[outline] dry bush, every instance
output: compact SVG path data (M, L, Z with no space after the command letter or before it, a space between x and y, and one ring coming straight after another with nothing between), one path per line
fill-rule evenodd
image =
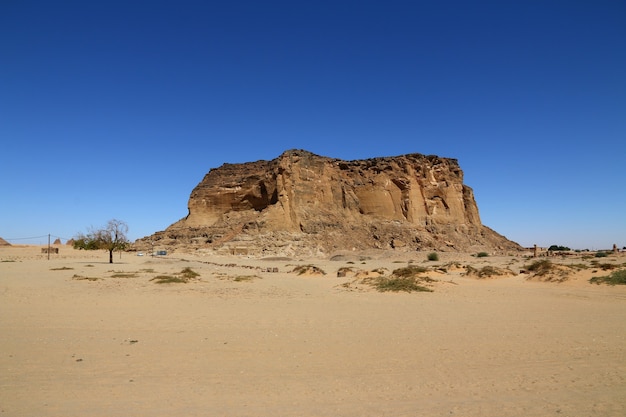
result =
M95 281L99 280L102 278L92 277L87 277L76 274L71 278L75 280L80 280Z
M326 274L323 270L318 267L314 265L300 265L295 267L292 271L293 273L297 273L299 275L307 274L308 275L326 275Z
M187 283L200 275L188 267L184 267L180 272L173 275L159 275L149 280L159 284L176 283Z
M433 290L421 284L423 280L413 277L392 277L381 277L371 280L371 285L380 292L401 292L399 291L408 292L432 292Z
M429 269L417 266L408 266L406 267L397 269L393 271L389 277L383 276L367 278L362 281L381 292L432 292L433 290L425 285L431 284L436 281L429 277L419 276Z
M496 277L515 275L510 269L506 268L505 269L492 266L485 266L479 269L473 267L467 264L465 275L468 276L475 276L482 279Z
M600 284L617 285L626 285L626 269L619 269L621 270L614 271L607 276L598 277L594 277L589 280L590 283Z
M577 268L559 264L554 264L549 260L539 260L526 267L527 271L534 272L534 275L526 279L534 279L545 282L563 282L567 280L572 272L572 271Z

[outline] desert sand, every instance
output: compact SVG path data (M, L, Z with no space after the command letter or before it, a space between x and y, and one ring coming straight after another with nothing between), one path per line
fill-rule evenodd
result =
M63 246L49 258L37 246L0 247L0 416L525 416L626 416L626 287L589 284L589 277L608 273L590 267L577 272L561 283L532 280L518 272L532 261L520 256L477 257L441 252L439 262L426 262L426 254L373 254L326 259L260 259L171 253L160 258L132 253L117 254L110 265L106 251L77 251ZM356 276L336 277L339 268L393 270L409 263L431 267L432 292L380 292L355 282ZM450 262L473 266L490 265L510 268L516 274L489 279L470 278ZM186 283L157 283L157 275L173 275L188 267L200 275ZM327 275L294 274L294 266L313 264ZM622 253L602 261L623 264L626 258ZM578 259L556 260L565 263L589 262ZM447 265L446 271L435 271L437 265Z

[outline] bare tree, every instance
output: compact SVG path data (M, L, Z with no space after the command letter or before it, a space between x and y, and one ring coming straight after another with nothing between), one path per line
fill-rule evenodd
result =
M126 223L116 219L111 219L104 228L90 230L87 234L79 234L74 239L74 248L90 250L97 249L103 249L109 251L109 263L113 263L113 251L125 249L129 242L125 234L129 231Z

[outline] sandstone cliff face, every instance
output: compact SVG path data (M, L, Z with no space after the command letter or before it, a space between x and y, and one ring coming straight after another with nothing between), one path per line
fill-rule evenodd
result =
M319 156L303 150L292 150L271 161L260 161L242 164L226 164L210 171L192 192L188 203L189 215L166 230L137 242L151 240L159 244L175 245L243 253L292 255L297 254L329 254L335 251L373 248L407 250L433 249L440 250L514 250L520 247L482 225L472 189L463 184L463 175L457 160L417 154L352 161L346 161Z

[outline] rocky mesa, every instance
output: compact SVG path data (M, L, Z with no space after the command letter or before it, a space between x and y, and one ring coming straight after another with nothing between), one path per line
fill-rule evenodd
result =
M324 256L347 250L390 249L402 251L430 250L503 252L521 250L520 246L482 225L472 189L463 183L463 174L457 160L430 155L414 154L349 161L320 156L303 150L288 150L274 160L223 165L210 171L192 191L188 204L188 215L163 231L136 241L138 249L153 247L263 256L297 255Z

